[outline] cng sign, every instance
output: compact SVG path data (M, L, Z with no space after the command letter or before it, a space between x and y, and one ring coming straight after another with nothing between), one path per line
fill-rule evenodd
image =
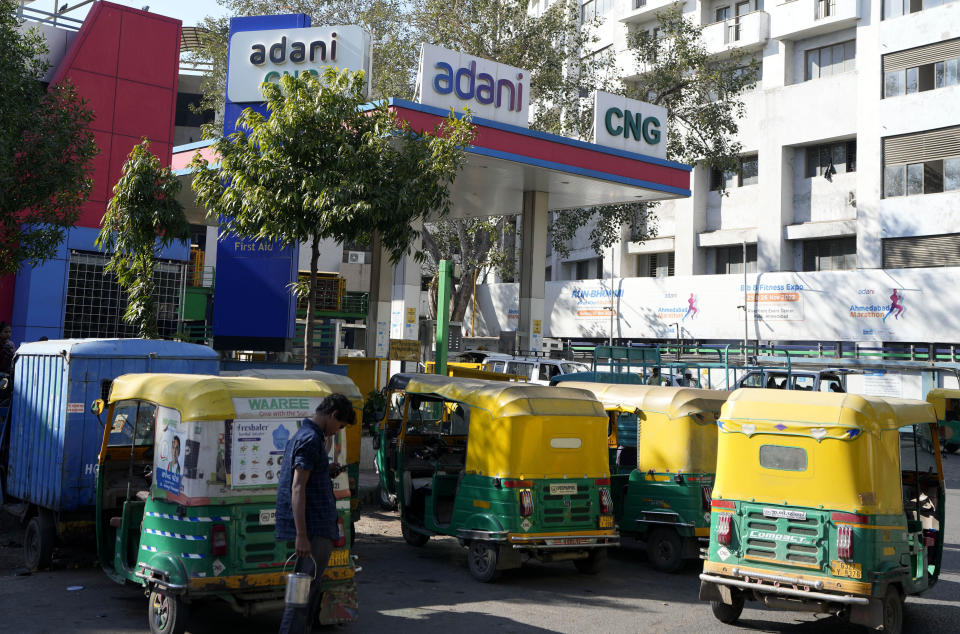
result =
M594 143L604 146L660 158L666 160L667 128L667 110L663 107L597 90L595 96L594 123Z
M325 67L332 66L342 70L365 71L368 87L370 79L370 35L359 26L342 25L329 27L316 27L234 32L229 39L227 95L230 101L238 103L263 102L260 85L265 82L278 82L282 75L320 74Z

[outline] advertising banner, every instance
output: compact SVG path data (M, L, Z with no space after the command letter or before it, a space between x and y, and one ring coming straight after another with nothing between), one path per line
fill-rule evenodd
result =
M943 291L960 286L960 268L917 269L904 269L749 274L745 290L742 275L710 275L656 278L614 278L612 288L609 280L591 280L548 282L545 287L544 336L563 338L604 338L610 335L610 305L612 300L614 337L644 339L664 338L743 339L745 320L743 305L747 306L746 325L749 338L762 340L887 341L945 341L960 336L955 316L960 310L960 298ZM519 310L518 284L495 284L478 290L478 307L492 337L511 328L510 316Z
M667 109L659 106L602 91L596 91L594 110L594 143L612 148L666 159L667 131Z
M156 429L156 439L157 445L155 462L156 486L173 494L180 494L182 490L184 454L184 448L186 437L186 429L181 429L179 411L161 406L157 408Z

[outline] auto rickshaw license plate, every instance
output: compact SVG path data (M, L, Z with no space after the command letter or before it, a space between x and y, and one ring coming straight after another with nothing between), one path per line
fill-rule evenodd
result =
M555 539L547 539L545 540L548 545L571 545L592 544L596 542L595 538L559 538Z
M578 485L574 483L570 484L560 483L551 483L549 486L549 491L550 495L565 495L576 494L578 491Z
M852 564L836 560L831 560L830 564L831 574L835 576L840 576L857 579L862 579L862 566L860 563Z
M599 519L599 528L611 528L613 525L613 516L601 516Z
M267 510L261 510L259 513L259 525L276 525L276 509L269 509Z

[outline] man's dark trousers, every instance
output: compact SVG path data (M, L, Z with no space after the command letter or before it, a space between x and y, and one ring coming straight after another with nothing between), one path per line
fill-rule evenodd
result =
M304 607L285 606L279 632L283 634L305 634L311 632L321 606L321 598L322 576L333 548L333 543L329 538L318 536L311 539L311 552L313 559L309 557L299 560L295 570L315 577L310 588L308 605ZM314 572L314 560L318 569Z

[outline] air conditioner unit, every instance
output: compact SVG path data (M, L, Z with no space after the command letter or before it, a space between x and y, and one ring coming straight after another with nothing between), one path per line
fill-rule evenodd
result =
M363 264L365 259L365 252L348 251L347 254L347 262L354 264Z

